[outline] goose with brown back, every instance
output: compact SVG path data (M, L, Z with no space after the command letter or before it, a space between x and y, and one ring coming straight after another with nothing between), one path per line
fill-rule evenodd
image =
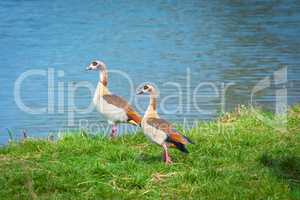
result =
M172 162L171 158L168 152L168 147L173 147L185 153L189 153L186 147L186 144L192 143L190 139L183 135L172 126L169 122L165 120L160 118L157 112L157 97L158 95L156 91L155 87L149 84L146 84L139 88L137 92L138 95L143 94L150 94L150 102L142 120L141 125L143 129L145 136L149 138L153 142L159 145L163 148L163 159L166 164L171 164Z
M111 93L108 88L108 72L105 63L101 61L95 60L87 67L87 70L99 71L99 81L94 95L93 102L97 109L108 121L108 123L112 125L111 133L111 137L115 137L117 134L117 128L116 123L129 123L135 125L140 125L141 121L141 116L135 111L131 105L129 105L127 101L120 97Z

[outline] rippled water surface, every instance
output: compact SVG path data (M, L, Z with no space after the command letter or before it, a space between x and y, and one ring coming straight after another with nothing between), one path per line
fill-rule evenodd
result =
M300 1L295 0L279 1L217 1L119 1L103 1L89 0L85 1L73 0L33 1L2 0L0 4L0 111L0 143L5 143L8 139L7 128L18 135L24 129L32 136L45 136L49 133L68 128L78 128L79 121L86 119L93 124L100 124L105 121L95 111L85 114L74 112L74 124L68 122L73 112L69 100L72 86L87 80L94 88L98 80L98 74L85 72L85 68L90 61L95 58L105 61L110 70L120 70L130 77L131 83L122 75L113 72L109 78L109 86L112 91L128 99L142 111L147 107L148 99L143 97L134 100L134 94L132 90L142 82L149 81L155 83L160 89L160 99L162 107L158 107L161 115L174 122L213 119L222 109L222 101L227 111L239 104L249 104L251 91L258 82L265 78L273 79L274 71L287 66L287 82L278 86L272 82L271 86L255 94L254 103L274 111L276 89L287 87L287 100L290 105L300 101ZM24 111L16 104L14 90L16 80L27 70L37 70L45 74L50 67L49 73L54 73L53 98L53 106L44 114L31 114ZM21 85L20 96L23 103L33 108L42 108L48 106L48 78L43 75L34 75L24 80ZM91 101L92 94L86 88L79 88L74 95L75 105L79 108L85 108ZM221 98L223 85L231 86L225 91L225 98Z

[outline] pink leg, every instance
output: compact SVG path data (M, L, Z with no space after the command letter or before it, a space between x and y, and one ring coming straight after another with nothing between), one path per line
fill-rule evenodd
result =
M112 125L111 136L113 138L115 138L117 135L117 126L116 125Z
M162 144L163 150L164 148L163 157L165 164L171 164L172 162L171 158L168 153L168 149L166 144Z

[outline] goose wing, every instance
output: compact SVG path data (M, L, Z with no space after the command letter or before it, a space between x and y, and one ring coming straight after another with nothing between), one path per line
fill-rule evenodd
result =
M174 128L172 126L169 122L163 119L157 118L149 118L147 121L148 124L166 133L168 137L167 138L167 142L169 142L175 144L176 146L180 144L183 145L190 143L192 143L188 138L182 135Z
M127 101L120 97L116 95L110 94L108 95L103 95L103 99L108 103L113 105L119 108L124 109L126 113L128 118L128 122L129 122L135 125L140 125L141 121L141 116L133 109L131 105L129 105Z

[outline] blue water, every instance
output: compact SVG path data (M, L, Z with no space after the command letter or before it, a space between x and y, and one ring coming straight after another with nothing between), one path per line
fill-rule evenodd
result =
M251 89L263 78L272 77L274 72L286 65L288 82L283 86L287 88L287 101L291 105L300 101L300 2L296 0L278 1L208 1L202 0L196 1L105 1L89 0L85 1L73 0L33 1L1 0L0 5L0 122L0 143L4 143L8 140L7 129L11 130L18 136L23 129L31 136L46 136L50 132L55 132L69 128L78 128L79 120L88 119L90 123L101 124L105 122L95 111L87 114L74 113L75 121L71 126L67 121L70 109L67 98L69 94L68 85L87 81L96 86L98 79L98 73L88 73L83 70L93 58L104 60L110 70L120 70L129 75L134 87L145 81L153 82L160 88L160 100L169 95L179 95L181 99L175 97L167 99L164 103L165 109L159 108L161 115L173 122L178 122L213 119L222 110L220 92L222 84L234 83L225 94L225 110L231 110L238 104L249 104ZM54 91L54 110L47 113L34 115L22 111L15 101L14 90L15 82L22 73L34 69L47 70L52 67L55 72ZM30 107L46 107L48 100L48 81L46 76L31 76L21 84L21 97L23 102ZM113 73L109 78L109 86L112 91L128 99L132 98L131 104L139 105L141 114L147 106L148 99L141 97L133 101L134 95L125 78ZM255 95L255 103L274 111L275 93L276 86L273 85ZM76 107L85 108L91 101L92 96L87 89L81 88L75 93ZM64 105L58 103L59 83L64 83ZM195 95L190 94L201 83L208 83L198 90ZM209 84L213 84L219 91L215 93ZM195 103L201 108L201 112L194 107ZM59 70L65 73L58 77ZM178 92L178 84L181 88L181 93Z

